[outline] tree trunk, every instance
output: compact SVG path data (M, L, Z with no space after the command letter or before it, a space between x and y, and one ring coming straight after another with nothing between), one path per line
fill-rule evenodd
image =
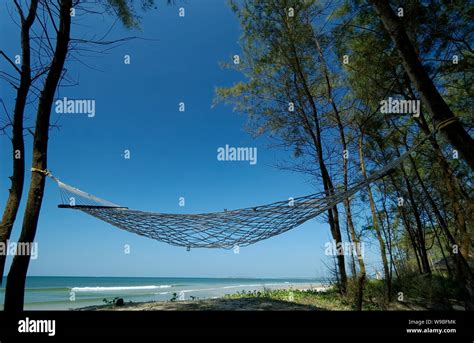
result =
M50 115L55 93L61 77L68 50L70 38L71 17L70 13L72 5L72 0L61 0L59 12L60 20L53 60L48 73L39 99L33 145L32 167L44 171L47 167L47 157L48 139L50 120ZM19 242L29 244L33 244L37 228L38 220L41 208L44 191L45 181L45 175L37 172L32 172L30 185L26 207L23 220L23 224ZM30 256L17 254L14 258L8 276L5 297L5 311L21 311L23 308L26 277L30 260Z
M419 245L417 241L416 237L412 230L403 206L400 206L399 209L406 230L409 236L412 246L416 261L418 269L419 274L423 274L423 268L420 259Z
M442 254L444 263L449 275L452 277L454 275L449 264L448 260L443 247L443 243L442 243L438 233L438 231L430 217L430 220L433 232L435 235L436 240L440 248L441 254Z
M474 294L474 290L470 288L474 285L474 279L472 273L466 260L469 256L464 253L462 247L459 252L455 254L453 254L456 261L456 270L455 277L472 299ZM448 224L446 222L434 200L425 185L419 173L414 160L410 155L409 157L413 170L423 191L429 202L441 228L445 234L446 238L451 245L457 245L449 230ZM435 229L435 234L441 249L443 256L446 262L446 257ZM447 179L447 189L451 189L449 185L451 182ZM451 272L448 264L447 266L448 271ZM455 216L456 222L459 218Z
M348 158L345 154L348 150L346 138L340 113L333 96L333 88L330 79L329 73L323 51L318 38L313 30L313 37L320 59L322 70L325 80L327 93L326 95L328 100L332 107L337 125L343 151L343 177L344 191L347 191L348 187ZM357 235L353 221L351 206L349 198L345 198L343 202L346 214L347 227L352 241L355 245L356 254L357 254L360 273L357 279L357 286L356 309L360 311L362 310L363 300L363 293L366 275L366 270L363 256L361 250L360 241ZM354 271L354 277L357 277L356 273Z
M367 187L368 195L370 207L372 217L373 225L379 245L383 266L385 278L386 286L386 297L389 303L391 298L391 282L390 271L386 251L385 243L379 226L375 204L370 184ZM365 157L363 151L363 134L362 131L358 141L360 165L362 173L363 178L366 179L367 175L365 163Z
M407 189L409 199L413 214L415 218L416 228L416 239L418 243L420 258L422 265L423 269L423 273L431 274L431 269L429 263L426 247L424 233L424 228L421 219L420 214L417 208L416 202L414 198L414 191L402 164L400 167ZM397 153L399 154L397 149Z
M296 78L302 83L302 90L306 98L310 105L312 117L314 124L314 131L309 121L308 116L303 112L303 122L306 130L311 137L316 150L316 158L320 168L324 189L327 196L331 195L334 190L333 184L325 163L322 149L321 132L317 108L304 73L302 69L297 51L292 41L291 42L291 51L293 55L293 61L289 61L293 67ZM339 214L336 204L334 207L328 210L328 220L333 238L337 244L342 244L342 237L339 220ZM347 290L347 276L345 266L345 261L344 254L337 254L337 261L340 277L340 283L339 287L342 294L345 294ZM290 31L287 25L288 32L291 36ZM294 85L298 87L300 85Z
M391 301L391 297L393 274L393 270L396 268L394 263L393 252L392 238L391 229L391 225L388 213L386 206L386 195L385 193L381 201L382 207L382 211L383 212L378 215L380 227L386 243L387 251L389 259L388 261L389 271L389 278L390 282L387 286L387 291L389 295L388 300ZM385 216L386 222L386 229L384 226L384 222L382 217L382 213Z
M444 100L423 66L416 51L405 30L403 25L390 6L388 0L368 0L373 5L387 32L394 43L402 60L404 68L419 93L424 104L432 116L434 123L438 126L449 123L450 124L440 128L441 132L445 135L447 139L465 160L472 170L474 170L474 141L469 134L463 127Z
M305 129L310 136L317 152L315 157L320 169L322 178L324 191L326 196L329 196L333 193L334 189L331 179L325 164L322 152L322 146L320 132L319 120L315 111L317 110L313 102L313 119L316 127L314 131L312 129L307 116L302 107L301 110ZM337 245L342 244L342 237L340 229L337 205L332 208L328 209L328 221L332 236ZM339 289L341 294L345 294L347 290L347 276L345 268L345 261L344 254L338 254L336 258L339 272Z
M393 273L394 271L397 278L399 277L398 269L395 261L394 250L393 240L394 240L392 233L392 225L390 221L389 212L386 206L386 196L385 196L383 201L382 202L382 209L386 219L387 230L386 231L387 243L389 258L390 272L391 280L393 280ZM384 189L386 189L386 186L384 181L382 179L382 181L384 185Z
M11 178L11 186L0 225L0 244L6 244L10 237L20 204L23 191L25 170L24 151L23 124L24 112L31 83L30 48L30 29L35 19L38 4L38 0L32 0L26 19L19 7L21 22L21 48L22 52L20 82L17 92L13 116L12 131L12 144L13 172ZM6 254L0 254L0 285L2 284L5 264L6 260Z
M398 211L403 222L405 228L407 232L410 239L417 264L418 269L420 274L422 274L423 270L422 266L420 262L420 256L421 254L419 250L418 235L414 233L409 221L403 205L398 207ZM393 174L389 174L390 181L397 193L397 197L400 198L402 195L402 193L398 185L399 185ZM388 160L384 151L384 145L381 140L380 137L376 137L375 141L379 149L382 154L384 159ZM400 156L399 152L397 156ZM403 167L403 163L401 166Z
M458 179L455 177L454 172L447 162L435 137L430 136L429 141L433 148L436 161L439 164L441 173L444 180L443 186L445 186L449 201L452 208L456 225L461 232L460 249L464 257L468 257L470 252L472 241L467 228L467 224L474 228L474 220L472 208L474 206L471 198L464 190ZM422 111L420 111L419 121L416 121L426 135L432 135ZM466 202L464 208L462 205L462 199Z
M351 276L354 278L358 277L357 276L357 271L355 259L353 253L351 253L350 256L350 264ZM347 221L348 216L346 211L346 227L345 225L346 230L346 234L348 242L351 242L351 244L355 244L353 240L352 239L352 234L351 236L349 225Z

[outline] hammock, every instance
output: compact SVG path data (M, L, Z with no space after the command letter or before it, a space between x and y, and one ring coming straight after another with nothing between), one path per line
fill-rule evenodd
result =
M264 205L220 212L193 214L176 214L147 212L130 209L102 199L61 182L48 171L32 168L32 171L40 172L52 178L59 186L62 202L58 207L79 210L121 229L173 245L188 248L219 248L230 249L236 247L243 247L274 236L284 233L325 212L369 185L391 173L414 151L429 137L438 130L432 132L403 154L366 178L352 184L344 190L340 191L331 190L330 194L322 192L296 198L290 201L286 200Z

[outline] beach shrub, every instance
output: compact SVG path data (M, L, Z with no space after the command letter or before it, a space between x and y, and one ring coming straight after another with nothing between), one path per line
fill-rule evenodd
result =
M107 305L122 306L124 305L124 301L123 298L118 297L112 298L114 299L109 300L105 298L102 301Z
M243 290L232 294L226 294L224 298L233 299L251 298L276 300L285 302L311 306L317 308L321 308L329 310L347 310L351 309L350 302L337 291L337 288L331 288L324 291L319 291L310 289L308 290L280 289L273 289L275 290L266 289L259 291L255 290L251 291L247 291Z
M386 289L385 280L369 279L365 281L364 297L364 301L363 308L369 310L383 310L387 309L388 305L386 297Z
M426 275L421 275L414 273L408 273L394 280L393 286L395 294L403 293L404 302L420 305L426 308L444 310L451 310L453 305L459 305L463 306L463 299L467 299L467 295L464 293L464 289L454 280L448 277L438 274Z

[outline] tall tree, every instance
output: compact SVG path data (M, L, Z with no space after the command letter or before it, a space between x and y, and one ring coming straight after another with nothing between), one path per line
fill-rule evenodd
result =
M58 5L54 4L51 0L47 0L44 4L52 21L52 26L56 35L56 43L38 101L36 117L36 122L33 141L32 164L32 170L27 201L24 213L21 233L19 240L20 245L32 245L35 238L44 193L47 164L47 159L51 112L55 94L61 80L64 76L64 68L70 48L71 36L71 18L74 7L80 5L82 1L58 0ZM31 255L15 254L7 279L4 311L18 311L23 309L25 285ZM132 1L128 0L120 1L108 0L104 3L97 1L98 5L105 5L107 9L115 13L126 27L135 27L138 23ZM153 4L154 0L141 0L142 8L146 9ZM54 7L57 11L51 11L49 6ZM48 29L42 25L43 31ZM58 18L53 18L56 13ZM54 21L59 20L59 25ZM111 44L110 41L104 44ZM48 32L44 32L48 36Z
M14 3L20 18L21 54L21 70L17 70L20 74L20 81L17 87L15 104L13 113L12 126L12 150L13 172L11 178L11 186L0 225L0 244L6 244L10 237L20 204L22 196L24 183L25 169L24 153L25 153L23 133L24 127L23 123L25 109L30 88L32 82L31 65L30 30L35 20L38 4L38 0L32 0L26 15L26 17L19 3L15 0ZM5 254L0 254L0 284L2 283L6 256ZM9 60L3 52L0 53Z
M32 167L36 170L47 170L47 152L50 120L51 110L55 92L61 78L68 51L68 47L70 40L71 18L72 0L61 0L59 10L59 23L54 56L44 84L38 104L36 123L33 145ZM44 193L45 181L45 175L34 170L31 174L31 179L28 196L19 243L33 244ZM4 307L5 311L15 311L22 310L24 301L24 293L26 276L30 260L30 255L15 255L8 275Z
M390 273L389 264L387 258L386 248L379 222L374 198L371 185L367 185L367 192L368 196L373 228L379 245L383 268L386 285L386 296L389 303L391 299L391 277ZM364 128L360 128L359 132L358 145L359 159L362 176L365 180L367 177L367 173L364 150Z
M321 44L321 40L316 33L310 22L306 24L311 28L314 42L317 49L319 60L319 64L326 88L326 98L332 109L332 115L336 124L339 134L342 151L341 155L342 159L343 191L349 190L349 168L348 164L349 156L349 149L346 131L346 125L343 121L341 112L338 105L338 102L335 96L334 83L326 61L325 52ZM346 224L349 232L349 236L354 244L359 268L359 276L354 272L354 277L357 277L357 288L355 305L357 310L362 310L363 302L363 297L366 275L366 269L361 247L361 242L356 230L353 218L351 202L351 198L345 198L343 202L346 218ZM355 270L355 265L353 269Z
M237 67L248 77L248 82L239 84L227 89L222 88L218 90L219 98L234 104L238 111L249 115L251 131L258 134L267 133L280 140L285 145L294 149L295 154L317 167L317 174L321 181L324 192L328 195L333 194L336 190L327 162L323 123L328 116L325 105L318 103L321 96L326 99L327 88L316 89L316 85L323 80L320 68L315 66L318 51L312 37L313 31L307 19L319 10L313 2L303 2L285 1L278 3L259 0L234 4L233 8L240 20L244 32L241 41L244 55ZM327 216L332 235L337 245L341 245L342 241L339 210L336 206L328 210ZM340 253L337 257L341 292L345 294L347 281L344 255Z

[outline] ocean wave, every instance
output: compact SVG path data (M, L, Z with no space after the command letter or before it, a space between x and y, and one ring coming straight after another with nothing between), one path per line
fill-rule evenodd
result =
M34 292L34 293L39 292L46 292L44 293L51 292L69 292L70 290L70 288L62 287L40 287L36 288L26 288L25 290L27 293Z
M117 291L140 290L151 290L167 288L171 288L173 286L171 285L146 285L144 286L121 286L99 287L75 287L71 288L71 291L76 292L100 292Z
M241 288L241 289L253 287L258 287L263 289L264 288L270 286L286 286L290 284L293 285L298 285L298 283L296 283L292 284L288 282L283 282L285 283L276 283L254 284L246 284L232 285L222 286L210 288L201 288L191 289L177 290L174 292L173 291L167 292L163 292L153 293L156 295L164 295L173 293L186 293L208 291L220 290L236 288Z

